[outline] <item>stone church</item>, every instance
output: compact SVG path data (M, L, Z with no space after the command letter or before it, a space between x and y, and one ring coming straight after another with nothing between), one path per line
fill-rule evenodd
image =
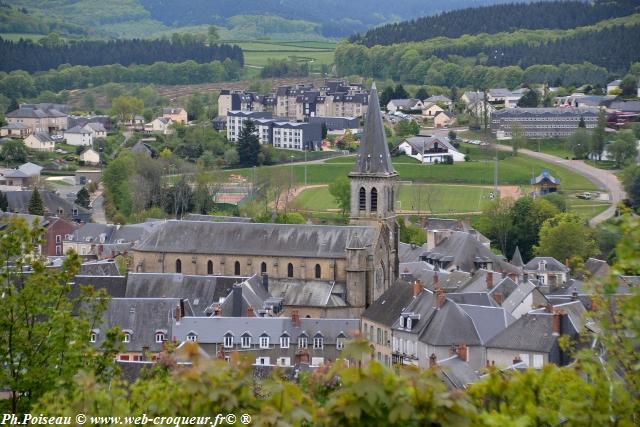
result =
M351 217L349 226L284 224L169 220L159 226L133 249L133 267L135 272L176 273L199 275L251 276L262 275L272 295L283 298L285 307L294 308L304 315L328 317L357 316L395 282L398 275L398 228L395 211L395 200L398 174L392 166L382 120L375 83L370 93L369 110L354 170L349 175L351 186Z

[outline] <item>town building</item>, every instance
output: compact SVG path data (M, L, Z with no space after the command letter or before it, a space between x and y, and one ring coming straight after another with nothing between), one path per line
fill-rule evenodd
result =
M183 108L162 108L162 118L169 120L172 122L183 124L187 124L188 120L187 113Z
M317 123L276 122L271 127L272 135L272 143L275 148L283 148L295 150L304 150L308 151L319 150L322 140L322 129L321 124Z
M174 132L173 128L171 127L174 122L170 118L164 117L159 117L148 123L144 124L144 130L146 134L157 133L164 135L168 135Z
M397 153L402 153L419 161L424 164L429 164L446 163L447 161L460 162L465 161L465 155L456 150L451 144L447 138L443 138L427 136L415 136L404 139L393 151Z
M4 126L0 127L0 137L5 137L23 139L30 135L32 133L32 129L22 123L11 123Z
M101 122L89 122L82 127L91 134L94 139L103 138L107 138L107 130Z
M330 117L324 116L320 117L318 116L316 117L310 117L308 122L313 124L315 123L324 124L329 132L338 131L344 131L348 129L354 131L360 127L360 120L355 117Z
M91 146L93 143L93 137L92 132L83 127L75 126L74 128L68 129L64 131L64 138L69 145L78 146Z
M387 111L391 113L395 113L397 111L404 111L421 110L425 107L421 100L411 98L409 99L393 99L388 102L386 106Z
M245 120L249 119L253 121L257 119L272 119L272 113L268 112L253 112L237 111L231 110L227 112L227 139L232 142L237 142L244 124Z
M24 139L24 144L29 148L36 151L51 152L55 151L55 142L48 133L42 132L36 132L31 134Z
M610 95L617 94L620 89L620 84L621 86L622 81L621 79L617 79L612 81L607 84L607 94Z
M60 104L51 104L44 103L40 104L21 104L19 109L7 113L5 117L9 125L16 124L20 124L25 126L30 129L32 133L39 132L43 132L51 134L55 133L59 133L67 128L68 116L66 112L67 106Z
M100 163L100 154L91 148L87 148L80 154L79 159L80 161L84 163L84 165L99 165Z
M10 186L26 187L30 187L38 184L40 180L40 174L43 168L40 166L30 162L28 162L15 169L13 169L3 175L0 179L0 183Z
M45 216L55 216L66 219L67 221L80 222L89 222L91 219L91 213L90 211L67 200L50 191L40 191L41 196L45 210ZM10 212L27 214L30 199L31 201L32 191L10 191L4 192L7 198Z
M514 127L518 127L523 137L534 139L556 137L561 138L570 136L579 128L580 119L584 120L586 129L590 130L596 127L599 110L590 108L570 108L511 108L494 111L491 115L491 132L499 139L510 139L513 135Z

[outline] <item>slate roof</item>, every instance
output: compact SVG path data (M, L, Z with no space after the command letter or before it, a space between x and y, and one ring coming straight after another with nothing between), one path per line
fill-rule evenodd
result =
M530 293L535 291L536 287L530 280L525 282L521 283L516 287L514 291L503 300L502 307L506 309L511 314L526 298Z
M351 236L356 234L370 246L377 236L377 231L374 227L354 226L327 226L282 224L210 222L169 220L160 224L140 243L133 249L143 252L158 252L205 254L225 254L262 255L266 253L272 256L285 256L331 258L344 258L346 246Z
M437 361L437 366L441 377L449 387L451 389L464 389L468 385L478 381L479 375L464 361L456 354L446 359Z
M516 320L503 308L499 307L484 306L465 304L458 304L467 314L471 318L482 343L485 344L492 338L504 330L510 324Z
M608 265L606 261L601 260L593 258L588 258L584 264L585 269L590 273L590 277L594 278L595 277L605 277L609 274L610 270L610 266Z
M347 305L343 297L346 292L344 283L336 283L332 282L315 280L307 281L302 281L294 279L275 279L269 278L269 291L273 297L282 298L284 305L289 306L318 307L345 307Z
M488 292L463 292L461 293L447 293L447 298L459 304L466 304L479 306L494 307L498 307L500 306L496 303Z
M433 317L419 338L420 341L431 345L442 346L448 346L456 344L465 344L471 346L478 346L483 344L482 340L475 326L472 318L461 306L450 300L446 300L442 308L436 311Z
M120 274L116 263L112 260L101 260L99 261L83 263L80 268L79 274L83 275L94 276L119 276Z
M226 216L212 215L207 215L190 213L185 215L184 219L192 221L201 221L224 222L238 222L247 223L251 222L251 218L243 217Z
M446 272L434 272L434 267L424 261L416 261L418 262L400 263L399 266L400 277L409 282L417 280L421 281L424 287L433 290L433 283L435 280L435 275L437 275L439 281L444 279L450 273Z
M527 313L521 317L487 343L486 348L495 348L549 353L557 342L558 336L553 335L552 330L552 324L553 314L549 313ZM563 330L570 334L575 332L565 328L569 322L564 321L562 326Z
M397 174L391 162L389 151L381 115L378 96L376 86L374 81L369 96L369 108L366 117L363 136L360 143L355 168L349 175L351 176L366 175L377 175L396 176Z
M492 118L513 117L564 117L587 116L594 117L598 115L598 109L589 107L571 107L527 108L519 108L508 108L497 110L491 114Z
M582 302L578 300L574 301L564 302L558 304L554 304L553 308L561 311L567 314L571 322L574 329L578 332L582 332L584 327L587 322L587 311ZM545 308L534 310L530 312L539 314L545 312Z
M404 308L408 306L413 299L413 285L403 280L399 279L388 289L372 304L362 313L362 318L390 327L398 319Z
M4 228L9 221L13 218L21 218L25 220L30 227L35 221L41 226L46 228L49 224L49 220L42 216L36 215L26 214L20 213L4 212L0 211L0 223L2 223Z
M178 107L179 108L163 108L162 111L163 114L179 114L183 112L184 111L183 109Z
M64 131L65 134L89 134L89 131L79 126L75 126L71 128Z
M429 231L436 230L442 230L463 231L467 232L472 228L467 224L463 221L456 219L430 218L427 218L426 223L425 229Z
M90 122L85 125L85 127L90 127L93 131L98 132L107 132L105 128L102 123L98 122Z
M414 136L412 137L406 138L401 142L405 142L411 146L411 148L419 153L426 152L433 149L436 143L438 144L440 149L445 148L450 151L458 152L450 143L447 138L434 137L430 136Z
M48 191L40 191L45 210L51 214L57 214L60 207L63 212L63 216L71 217L72 215L73 209L77 209L79 217L90 218L90 211L80 206L70 202L64 199L52 192ZM7 197L10 210L16 212L24 213L28 212L28 205L31 198L32 191L28 190L26 191L9 191L4 193Z
M544 181L548 181L554 184L558 185L560 184L560 180L559 179L554 177L550 174L548 170L544 169L541 173L541 174L534 178L530 180L532 185L541 183Z
M18 171L19 170L29 176L34 176L39 175L43 168L43 167L40 166L36 164L29 162L27 162L18 167Z
M20 130L24 129L28 129L29 128L25 125L21 123L10 123L6 125L1 127L1 129L6 129L11 130L16 129Z
M615 101L610 104L609 108L615 110L623 112L634 113L640 113L640 101Z
M394 99L390 100L390 103L392 103L396 106L402 108L413 108L419 100L417 99L410 98L408 99Z
M468 280L473 276L470 273L461 271L451 271L448 275L444 276L444 280L441 275L439 278L439 284L446 292L453 291L458 289Z
M18 109L10 112L5 115L6 118L45 118L49 116L42 110L37 108L32 108L22 107Z
M232 291L221 305L221 315L230 317L235 316L243 317L247 315L249 307L253 308L254 316L259 316L258 312L265 306L265 302L271 297L270 293L263 287L261 279L256 275L244 280L240 283L232 287ZM242 297L240 313L234 313L233 310L235 299L239 294ZM235 286L239 287L238 293L234 292Z
M517 267L523 267L524 265L520 251L518 246L517 245L511 260L511 264L512 264Z
M142 141L138 141L130 150L131 152L136 153L141 153L151 157L155 155L155 150L151 146L147 144Z
M127 276L105 276L101 275L99 276L82 274L74 277L72 288L72 295L77 295L78 290L78 286L91 286L93 289L98 290L104 289L106 291L107 295L113 298L123 298L126 296L127 280Z
M448 97L441 95L433 95L425 100L425 102L444 102L446 103L451 102L451 98L450 100Z
M559 261L552 257L535 257L524 266L524 270L531 271L540 271L539 269L541 260L546 262L545 271L556 272L564 272L566 273L570 271L566 266Z
M243 282L244 278L238 277L216 276L195 276L176 273L128 273L125 298L175 298L187 300L196 316L204 316L213 314L212 306L219 303L229 296L235 283Z
M53 142L53 140L48 133L44 132L35 132L33 135L38 141L42 143L49 142Z

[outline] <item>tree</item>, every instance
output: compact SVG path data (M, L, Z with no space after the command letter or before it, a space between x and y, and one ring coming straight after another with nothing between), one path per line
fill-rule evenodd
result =
M423 228L413 224L407 224L403 218L399 218L398 222L400 230L400 241L404 243L414 244L420 246L424 244L427 240L426 232Z
M16 98L11 98L11 100L7 108L6 112L9 112L14 111L19 109L19 104Z
M74 203L78 205L88 209L90 205L90 195L88 190L84 187L80 189L76 195L76 199L75 199Z
M589 150L589 136L585 128L578 128L572 135L568 137L565 143L566 148L573 153L575 159L582 159L588 154Z
M243 127L240 132L236 146L239 162L243 166L254 166L258 164L258 155L260 151L260 144L253 121L248 119L244 121Z
M0 156L5 162L10 163L24 163L27 159L28 152L26 146L22 141L16 140L9 140L2 145L2 149L0 151Z
M208 28L208 32L207 37L209 44L213 44L217 42L220 38L217 27L211 24Z
M393 99L405 99L409 98L409 94L408 93L404 88L402 84L397 84L394 90L393 95Z
M395 131L397 136L403 137L409 135L416 135L420 132L420 128L417 122L413 120L403 119L398 122L395 126Z
M631 205L631 207L637 211L640 211L640 165L632 165L623 170L622 175L622 180L623 184Z
M621 81L620 88L622 92L622 96L629 97L635 97L637 94L637 77L632 74L627 74Z
M552 192L554 193L549 193L543 197L546 200L550 202L554 205L555 205L559 212L566 212L567 210L567 203L566 198L556 192Z
M507 244L507 254L512 254L516 247L519 247L523 260L527 263L533 256L533 248L538 242L540 229L544 221L555 216L560 211L550 201L541 198L522 197L515 202L511 210L511 214L513 225L512 233L509 238Z
M518 149L526 144L526 139L522 127L519 123L514 123L511 127L511 135L512 133L511 142L513 154L516 157L518 153Z
M393 87L387 85L381 93L379 99L381 108L386 108L387 104L393 99L394 99L394 92Z
M597 248L592 231L587 225L584 219L575 213L561 213L551 218L546 220L540 229L539 242L534 248L535 255L553 257L562 262L577 256L583 260L597 253Z
M429 98L429 95L425 87L420 87L417 91L415 95L415 98L423 101L428 98Z
M533 89L529 89L520 99L517 104L518 107L526 108L524 107L533 108L538 107L540 101L540 97L537 90Z
M507 253L508 248L507 244L513 232L513 223L512 212L515 201L511 198L500 198L491 201L484 207L483 212L478 221L478 230L494 242L505 256L510 255L510 253Z
M334 198L341 211L342 216L345 217L350 210L351 194L350 184L348 179L343 176L339 178L330 183L328 188L329 192Z
M580 118L578 126L579 128L586 129L586 124L583 116L580 116Z
M112 114L116 115L123 122L131 121L136 114L142 114L144 110L144 103L142 100L132 96L124 95L120 95L113 99L111 108Z
M456 131L452 130L451 129L448 133L449 140L452 142L456 141L457 139L457 135Z
M38 187L34 187L28 205L28 210L29 214L33 215L37 215L44 216L44 204L41 196L37 188Z
M612 141L607 147L608 152L618 167L621 167L630 160L635 160L638 153L636 139L633 133L629 131L618 132L613 142Z
M323 140L326 139L328 133L328 129L326 123L327 122L322 122L321 129L321 136Z
M606 134L605 130L607 125L607 119L605 110L600 110L596 126L593 131L591 136L590 145L590 152L597 160L601 160L602 153L603 153L605 144Z
M87 291L81 291L77 297L70 296L70 283L79 270L80 260L73 250L65 259L61 269L46 268L46 258L37 256L38 248L43 242L44 229L35 224L31 227L21 217L9 220L8 227L0 231L0 262L4 267L1 274L2 302L0 306L0 359L4 361L0 366L0 387L9 393L8 399L3 399L2 407L8 412L19 413L28 412L36 401L46 393L52 390L59 392L71 383L73 377L81 368L89 369L97 360L89 342L89 331L104 311L105 299L95 300ZM30 274L24 274L24 267L29 267Z
M0 191L0 210L4 212L8 212L9 208L8 200L6 194L5 194Z

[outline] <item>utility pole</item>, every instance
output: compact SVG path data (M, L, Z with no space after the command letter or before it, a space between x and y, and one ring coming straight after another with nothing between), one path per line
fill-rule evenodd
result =
M494 172L494 198L497 199L498 197L498 146L496 142L495 147L495 151Z
M307 184L307 151L305 148L304 155L304 160L305 164L304 169L304 185L306 188Z

